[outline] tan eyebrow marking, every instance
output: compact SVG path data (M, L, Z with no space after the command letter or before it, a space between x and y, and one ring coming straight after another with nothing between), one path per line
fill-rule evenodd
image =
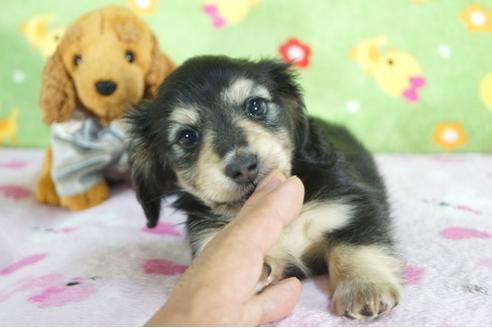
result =
M233 82L228 88L223 91L221 95L224 102L230 104L242 104L248 97L256 96L271 100L271 95L267 88L263 86L255 84L254 81L248 79L240 78Z
M179 107L174 109L169 118L170 121L181 124L182 125L196 125L199 119L198 111L188 108Z

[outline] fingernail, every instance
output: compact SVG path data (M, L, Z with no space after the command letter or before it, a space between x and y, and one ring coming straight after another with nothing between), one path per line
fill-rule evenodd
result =
M277 171L275 171L271 173L260 182L257 187L256 190L257 191L268 193L274 190L280 186L286 179L284 175Z
M298 181L296 180L301 181L298 177L299 176L293 175L291 176L286 180L293 181L295 181L293 180Z
M295 175L292 175L294 176L290 176L287 180L286 178L286 184L299 184L303 186L303 182Z
M283 279L278 282L277 285L285 285L296 284L294 285L300 284L300 280L298 278L294 277L288 277L290 278Z

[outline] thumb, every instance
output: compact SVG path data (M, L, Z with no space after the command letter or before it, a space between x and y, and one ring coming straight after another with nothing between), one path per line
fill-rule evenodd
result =
M253 208L268 194L272 192L276 189L288 179L282 174L278 171L273 171L268 175L260 181L255 190L251 196L246 202L242 208Z
M246 304L244 314L244 324L248 326L255 326L272 322L285 318L293 309L298 302L301 294L302 288L300 281L296 278L291 278L280 281L279 283L270 286L261 293L255 296Z
M275 178L271 180L274 190L264 196L262 191L259 192L261 198L250 199L259 195L257 194L252 196L246 203L240 211L236 218L229 223L219 234L235 240L229 244L235 245L236 254L242 254L257 249L264 253L273 246L275 242L279 239L282 229L296 218L297 218L302 208L304 196L304 187L300 179L292 175L291 177L278 185ZM238 248L243 246L243 250ZM251 247L253 245L258 247Z

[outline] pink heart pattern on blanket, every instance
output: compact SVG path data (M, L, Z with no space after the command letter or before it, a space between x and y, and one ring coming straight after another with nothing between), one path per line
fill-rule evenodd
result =
M480 260L478 264L482 266L486 266L487 267L492 268L492 258L485 258L481 260Z
M146 227L143 228L142 231L149 234L162 235L180 236L180 232L176 229L174 224L170 224L165 222L161 222L154 228L150 229Z
M84 300L97 290L95 286L90 280L83 279L78 277L72 279L68 282L49 287L43 290L39 293L30 297L29 297L28 301L36 304L41 308L54 307L59 307L69 303L79 302Z
M451 227L445 229L440 232L440 235L444 238L454 240L468 239L472 238L487 239L492 237L492 235L487 232L474 229L459 227Z
M418 266L414 265L406 265L404 268L403 273L403 277L404 281L408 284L417 284L421 281L423 274L423 269Z
M181 265L174 262L163 259L152 259L145 262L143 267L146 274L169 275L175 275L183 273L187 269L187 265Z
M70 278L60 274L53 273L42 276L26 278L17 282L10 290L0 291L0 303L4 302L14 295L31 291L35 291L28 297L27 301L36 305L40 308L60 307L72 303L83 301L96 291L96 287L92 279L87 279L79 277Z
M12 160L14 161L0 162L0 168L15 169L21 169L23 168L29 164L25 161L19 160Z
M42 254L34 254L30 256L28 256L0 270L0 275L7 275L12 273L26 266L34 264L44 259L48 254L44 253Z
M3 193L4 197L9 198L17 199L21 199L29 197L32 193L30 190L20 186L12 185L0 185L0 193Z

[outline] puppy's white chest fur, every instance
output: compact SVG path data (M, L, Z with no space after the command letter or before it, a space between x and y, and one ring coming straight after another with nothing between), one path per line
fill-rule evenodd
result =
M323 235L329 232L343 227L349 223L351 216L352 207L343 200L331 200L329 201L314 201L304 204L300 216L284 229L279 240L267 254L268 257L281 265L291 263L298 265L298 267L305 269L301 259L311 246L322 241Z

